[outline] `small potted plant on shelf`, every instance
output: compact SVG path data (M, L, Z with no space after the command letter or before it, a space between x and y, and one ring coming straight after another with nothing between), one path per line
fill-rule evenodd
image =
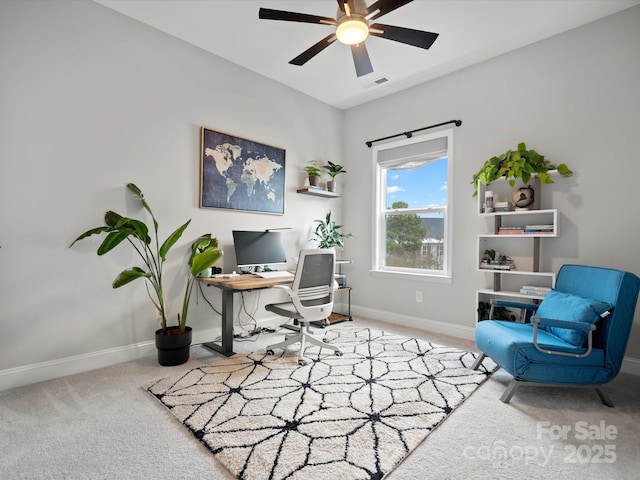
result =
M474 197L478 192L478 182L487 185L500 178L505 177L511 187L515 186L516 179L520 178L525 185L528 183L533 173L537 175L541 183L549 184L554 183L549 171L556 170L563 177L570 177L574 173L563 163L555 165L534 150L527 150L526 144L523 142L518 144L517 150L514 151L510 150L498 156L495 156L486 161L480 170L473 175Z
M178 315L178 326L168 326L163 284L163 265L170 250L181 237L191 220L186 222L172 233L160 244L158 236L158 223L141 190L134 183L129 183L126 187L138 197L143 207L150 215L153 221L154 239L149 234L151 229L143 222L136 219L122 216L112 211L107 211L104 218L105 225L90 229L76 238L70 246L83 239L96 234L107 234L97 250L99 256L104 255L126 240L133 248L142 260L144 267L135 266L124 270L116 277L112 284L113 288L119 288L139 278L145 278L151 286L151 290L147 289L149 297L160 317L160 329L155 332L159 363L163 365L176 365L186 362L189 357L189 347L191 343L191 328L186 325L188 304L194 277L214 264L223 253L217 249L217 241L205 235L195 242L189 259L190 273L187 284L183 306L182 316Z
M309 181L309 185L315 187L319 186L321 175L322 173L320 167L318 167L316 161L311 161L308 166L304 168L308 176Z
M339 225L331 219L331 211L328 211L324 220L316 220L314 221L317 225L314 231L314 239L318 241L318 248L333 248L337 247L343 250L344 246L344 239L355 237L350 233L344 233L342 230L342 225Z
M331 181L327 181L327 190L332 192L336 192L336 182L335 177L342 173L347 173L343 166L334 163L328 160L328 165L325 165L321 168L325 169L331 178Z

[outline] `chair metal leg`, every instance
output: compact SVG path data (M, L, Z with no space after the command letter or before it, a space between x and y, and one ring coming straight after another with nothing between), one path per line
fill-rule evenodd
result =
M512 397L520 387L521 382L515 378L513 378L503 393L500 399L503 403L509 403Z
M613 408L614 406L612 402L608 396L600 389L602 388L596 388L596 392L597 392L600 398L602 403L606 406L610 408Z
M528 386L552 388L594 388L593 385L552 384L537 382L532 382L520 380L513 378L499 399L504 403L509 403L511 399L521 386ZM599 386L595 386L596 391L602 403L609 408L613 408L614 406L610 399L602 390Z
M476 359L471 368L473 370L477 370L486 356L484 353L481 353Z

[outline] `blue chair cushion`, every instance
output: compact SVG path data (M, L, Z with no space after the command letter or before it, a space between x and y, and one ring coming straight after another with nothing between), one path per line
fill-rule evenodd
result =
M478 323L475 333L475 340L478 348L514 377L529 381L562 384L588 385L605 383L611 380L617 374L606 363L604 350L594 348L587 357L563 356L553 355L537 350L532 343L533 333L533 325L506 321L487 320ZM571 354L583 354L587 349L573 346L548 332L538 331L538 343L543 350L559 351Z
M600 319L600 315L609 310L612 306L608 303L599 301L560 291L554 289L547 295L541 303L535 315L541 318L553 319L592 324L596 322ZM544 325L540 325L540 329L546 331L568 343L577 347L581 347L585 346L587 339L587 333L581 331Z

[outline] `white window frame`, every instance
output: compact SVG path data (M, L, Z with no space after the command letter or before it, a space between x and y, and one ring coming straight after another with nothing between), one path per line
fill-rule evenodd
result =
M443 130L380 145L374 147L372 153L374 174L373 175L373 218L371 274L375 276L447 283L452 282L453 244L452 234L453 216L453 129ZM435 208L431 207L402 209L402 213L413 214L426 213L445 210L444 227L445 237L444 244L444 261L443 270L429 270L385 266L386 242L386 214L395 210L387 209L385 204L387 180L386 175L387 169L379 165L378 156L382 151L436 139L444 137L447 139L447 153L439 158L447 157L447 206L443 208L439 207Z

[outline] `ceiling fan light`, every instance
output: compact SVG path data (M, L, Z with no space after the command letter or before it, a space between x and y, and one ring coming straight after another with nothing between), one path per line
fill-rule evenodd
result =
M349 17L345 17L344 21L339 21L336 31L336 36L339 41L344 44L351 45L362 43L367 37L369 33L368 25L364 19Z

